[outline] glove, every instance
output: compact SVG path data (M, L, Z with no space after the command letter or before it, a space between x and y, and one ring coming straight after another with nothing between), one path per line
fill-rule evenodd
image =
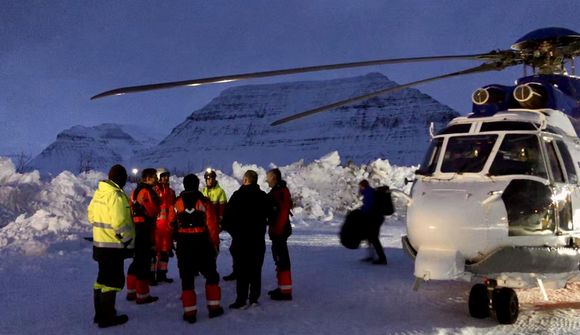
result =
M131 243L132 243L133 239L129 239L128 241L124 242L123 241L124 248L128 248Z

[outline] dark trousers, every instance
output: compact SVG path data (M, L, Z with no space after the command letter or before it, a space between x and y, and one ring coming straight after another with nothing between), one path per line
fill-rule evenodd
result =
M277 271L289 271L291 268L291 266L289 254L287 242L287 237L274 237L270 239L272 243L271 248L273 259L275 263Z
M115 288L121 290L124 286L125 279L124 276L124 269L125 249L99 248L93 247L93 257L98 263L98 268L97 283L111 288Z
M152 224L148 222L143 222L135 225L135 229L136 233L134 255L133 260L128 269L128 275L134 275L139 280L150 280L150 271L155 253L152 249Z
M236 251L234 255L234 271L237 277L236 288L237 297L236 302L246 302L249 296L250 301L257 301L261 294L261 275L265 252L265 240L249 241L238 240L234 242L236 246Z
M194 290L195 286L195 274L198 272L202 274L206 280L206 284L210 285L219 283L219 274L217 271L216 260L217 254L210 241L207 233L202 233L198 234L179 234L177 242L177 249L176 253L177 257L179 272L182 284L182 291Z
M378 260L385 260L386 258L383 247L380 241L380 230L381 226L384 221L384 216L380 215L369 216L369 221L368 240L369 244L373 246L377 254Z

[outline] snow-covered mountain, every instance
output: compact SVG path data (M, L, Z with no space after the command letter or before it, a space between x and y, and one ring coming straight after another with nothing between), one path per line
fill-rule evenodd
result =
M112 165L123 161L140 150L153 146L158 142L159 134L153 134L146 130L135 126L112 124L108 123L92 127L76 126L63 131L57 135L56 141L51 144L29 163L29 167L40 171L44 174L57 174L64 170L76 173L91 170L107 170Z
M254 163L264 166L269 164L284 165L302 159L308 162L337 149L345 162L364 163L379 158L385 158L396 165L415 165L420 163L429 140L428 127L432 121L438 129L460 114L416 89L407 89L382 97L377 97L361 103L275 127L270 126L271 122L286 116L340 100L397 85L382 74L371 73L364 76L322 81L308 81L262 85L247 85L227 89L203 108L194 112L155 148L140 153L134 157L134 163L145 166L162 166L178 172L197 171L208 166L216 167L227 172L231 171L231 162Z
M105 124L93 127L75 126L58 134L57 139L29 164L31 168L54 175L66 169L74 173L92 169L106 171L112 164L123 162L128 166L145 167L165 167L175 172L198 171L209 166L228 172L232 171L232 162L283 165L303 159L309 162L337 149L345 162L366 163L382 157L397 165L418 165L429 141L428 127L432 121L439 129L459 113L415 89L409 89L279 126L273 128L270 123L282 117L340 100L397 85L382 74L372 73L364 76L322 81L309 81L261 85L247 85L227 89L203 108L194 112L157 145L160 135L135 126Z

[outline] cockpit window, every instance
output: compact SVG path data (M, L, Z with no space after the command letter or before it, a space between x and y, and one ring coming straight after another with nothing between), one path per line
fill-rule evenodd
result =
M503 121L499 122L487 122L483 123L481 127L480 132L496 131L517 130L537 130L536 125L535 127L533 123L526 122Z
M466 123L468 124L458 124L452 125L446 128L445 128L438 133L438 135L450 134L461 133L468 133L471 127L471 123Z
M504 138L497 154L489 170L489 174L497 176L504 175L530 175L547 178L546 168L541 154L538 137L533 134L507 134Z
M448 141L441 168L441 172L461 173L468 172L476 173L482 170L487 160L498 135L480 135L478 136L462 136L450 137Z
M416 174L423 175L432 175L436 168L437 163L439 159L440 154L443 141L443 138L435 138L431 143L420 169L416 171Z

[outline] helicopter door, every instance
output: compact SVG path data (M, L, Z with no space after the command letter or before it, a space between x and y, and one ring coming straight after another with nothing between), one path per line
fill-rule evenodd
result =
M563 159L563 155L571 159L568 151L563 142L549 137L544 136L545 147L550 168L552 180L552 198L556 215L557 229L557 234L566 233L573 230L572 209L572 196L573 190L567 179L575 180L576 176L572 161L568 165L572 162L572 167L569 174L564 168L563 160L566 161L569 159ZM564 148L561 150L567 153L562 155L558 148Z
M575 167L574 161L567 146L563 140L555 140L556 146L561 160L565 169L565 173L567 184L567 194L569 195L571 204L570 213L569 212L570 217L560 221L560 229L568 232L580 227L580 189L578 183L578 176Z

